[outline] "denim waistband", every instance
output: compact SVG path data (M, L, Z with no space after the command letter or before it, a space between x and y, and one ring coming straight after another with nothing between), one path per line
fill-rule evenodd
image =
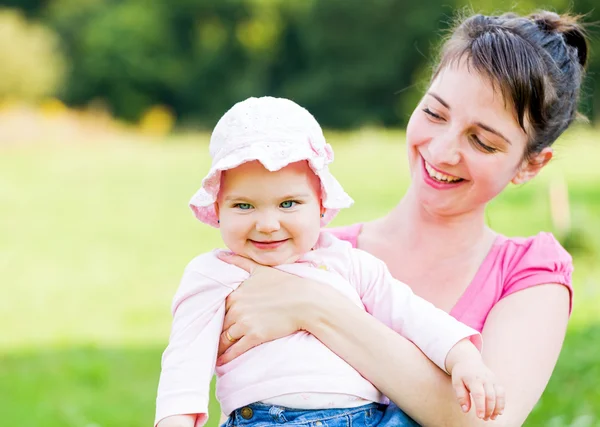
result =
M281 423L292 424L312 424L316 427L320 427L322 423L330 419L345 416L349 416L358 413L378 410L380 407L385 406L378 403L372 403L352 408L326 409L309 410L290 408L259 403L253 403L237 409L230 415L230 419L235 426Z

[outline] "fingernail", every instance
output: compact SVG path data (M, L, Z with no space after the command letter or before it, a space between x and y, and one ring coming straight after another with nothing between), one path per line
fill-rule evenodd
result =
M463 411L463 412L467 412L467 405L462 405L462 407L461 407Z

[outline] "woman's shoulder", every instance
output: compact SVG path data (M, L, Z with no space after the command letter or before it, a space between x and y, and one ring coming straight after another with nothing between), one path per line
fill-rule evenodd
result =
M513 237L499 236L497 243L500 247L496 257L497 265L502 268L504 278L503 297L525 288L542 284L555 283L565 285L571 290L571 278L573 270L572 257L553 235L548 232L541 232L533 236L527 237Z
M503 255L514 263L517 262L521 264L523 260L536 265L542 265L550 263L572 263L572 257L551 232L539 232L538 234L528 237L509 237L499 234L497 244L501 245L501 251Z
M347 225L345 226L335 227L324 229L329 233L341 240L347 241L351 244L353 248L356 248L357 246L358 237L362 229L363 223L357 223L355 224Z
M480 331L484 327L485 320L494 305L504 298L519 291L539 285L556 284L565 286L569 292L570 303L572 303L573 292L571 280L573 265L571 256L551 233L542 232L533 236L527 237L509 237L502 235L497 236L494 244L471 284L453 309L452 314L459 320Z

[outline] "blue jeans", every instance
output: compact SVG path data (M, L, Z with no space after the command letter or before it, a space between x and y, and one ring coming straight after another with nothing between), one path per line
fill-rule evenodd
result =
M222 427L265 427L283 425L298 427L419 427L419 425L393 403L386 405L373 403L354 408L340 409L306 410L295 409L258 403L254 403L234 411Z

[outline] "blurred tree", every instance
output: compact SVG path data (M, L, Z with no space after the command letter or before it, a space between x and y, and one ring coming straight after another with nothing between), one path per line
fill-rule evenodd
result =
M65 68L65 59L60 49L58 37L52 30L38 23L28 21L20 11L9 9L0 9L0 73L0 98L16 98L31 101L37 101L45 97L54 95L58 91L63 79Z
M417 100L421 90L412 86L414 74L421 64L428 62L431 57L432 42L437 39L441 23L449 11L439 0L422 0L418 4L399 0L375 0L368 2L360 0L332 0L328 1L313 1L309 12L291 17L287 37L289 52L281 53L295 68L283 68L284 76L279 77L281 94L295 99L315 113L325 126L348 127L365 124L394 125L405 124L414 104L409 111L397 107L401 104L400 97L409 96Z
M170 6L164 2L149 0L130 1L72 0L58 0L49 11L50 20L60 31L69 47L73 60L69 85L63 96L71 104L82 104L96 98L101 98L109 104L116 115L135 121L146 108L159 100L162 93L171 91L178 82L185 70L185 58L175 41L174 32L170 25Z
M400 0L207 0L25 0L4 0L20 4L28 13L39 17L58 32L69 61L68 78L60 97L70 105L83 105L100 100L120 117L135 121L156 105L168 106L181 124L197 127L212 127L220 115L235 102L249 96L270 95L290 97L309 108L325 126L342 128L366 125L404 125L427 84L438 46L458 9L472 4L472 0L422 0L417 3ZM600 71L600 58L592 57L583 102L583 112L600 114L600 97L592 95L600 91L600 81L595 77ZM563 11L570 6L576 12L589 12L596 0L580 0L572 5L566 0L546 0L545 8ZM500 0L477 0L472 10L489 14L508 10ZM526 14L539 6L535 0L524 0L510 9ZM593 11L587 20L597 19L598 13Z
M267 93L269 85L269 73L282 24L279 14L279 1L274 0L266 2L231 0L207 0L200 2L189 0L177 0L178 6L175 17L180 42L188 47L189 71L178 93L178 105L182 108L185 121L212 127L220 115L234 103L249 96L259 96Z
M30 17L34 17L45 7L49 4L51 0L0 0L0 7L13 8L17 8L22 10L26 16Z
M56 0L47 11L48 20L58 29L65 40L73 60L69 84L63 96L68 103L81 105L97 97L105 100L117 115L132 120L138 119L145 110L155 103L169 105L180 118L209 126L233 103L245 97L264 93L268 84L268 72L271 61L272 45L277 43L281 24L278 20L278 2L215 0L194 1L186 0L173 0L168 4L158 0Z

